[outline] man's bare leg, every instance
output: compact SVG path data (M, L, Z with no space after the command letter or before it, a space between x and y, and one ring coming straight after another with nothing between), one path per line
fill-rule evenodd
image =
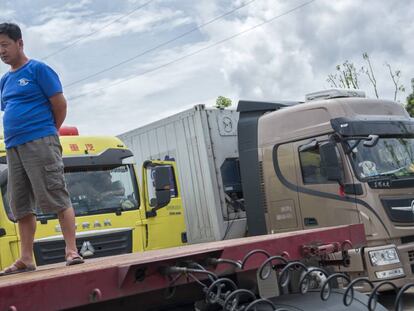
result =
M26 264L33 264L33 249L34 237L36 229L36 219L34 215L30 214L18 220L18 226L20 235L21 243L21 261Z
M58 216L60 224L66 245L66 255L73 254L77 254L76 239L75 215L73 208L67 208L62 211L63 212L58 213Z

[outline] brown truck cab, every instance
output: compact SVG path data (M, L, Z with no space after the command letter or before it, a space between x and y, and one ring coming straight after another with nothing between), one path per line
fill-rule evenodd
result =
M391 101L365 98L364 92L352 90L328 90L307 95L307 102L295 102L263 103L240 101L238 109L240 113L239 128L239 148L242 179L245 198L249 233L253 235L358 223L364 224L368 243L367 247L351 251L350 265L341 271L346 271L355 276L366 276L372 281L392 280L399 287L414 280L414 123L402 105ZM244 164L258 162L258 166Z

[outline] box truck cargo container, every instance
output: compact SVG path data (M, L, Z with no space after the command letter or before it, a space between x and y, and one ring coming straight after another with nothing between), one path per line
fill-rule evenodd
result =
M179 183L184 186L181 190L187 225L187 236L189 244L244 236L246 229L246 215L244 209L238 160L237 132L238 112L234 110L223 110L212 108L207 108L203 105L197 105L192 108L164 119L119 135L120 139L128 146L133 153L137 163L142 163L147 159L174 160L180 164L178 169Z

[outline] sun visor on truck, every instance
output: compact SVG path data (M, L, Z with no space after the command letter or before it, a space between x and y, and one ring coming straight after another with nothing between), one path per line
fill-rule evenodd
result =
M111 148L98 155L90 155L86 154L81 156L75 156L63 157L64 167L86 166L111 165L119 165L123 164L123 159L133 156L132 151L125 149L119 149ZM7 160L6 156L0 156L0 164L7 164Z
M133 156L132 151L125 149L119 149L111 148L106 150L102 153L98 155L88 155L63 157L64 166L67 167L90 166L120 165L123 163L123 159Z
M414 136L414 121L406 120L392 120L388 119L368 120L354 120L346 118L336 118L331 120L331 125L334 130L342 136L367 136L373 134L383 137L408 136Z

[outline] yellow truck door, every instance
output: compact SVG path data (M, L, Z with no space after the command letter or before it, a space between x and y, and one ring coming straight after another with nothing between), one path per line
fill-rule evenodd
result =
M13 217L9 208L6 196L7 186L7 170L3 170L0 174L0 186L1 190L0 207L0 270L2 270L13 263L19 256L18 237L17 235L16 224L11 220Z
M143 223L146 229L146 242L144 246L145 250L150 250L184 245L187 241L184 213L179 185L177 181L177 174L175 162L171 161L146 161L143 166L143 196L145 208L141 210L142 214Z

